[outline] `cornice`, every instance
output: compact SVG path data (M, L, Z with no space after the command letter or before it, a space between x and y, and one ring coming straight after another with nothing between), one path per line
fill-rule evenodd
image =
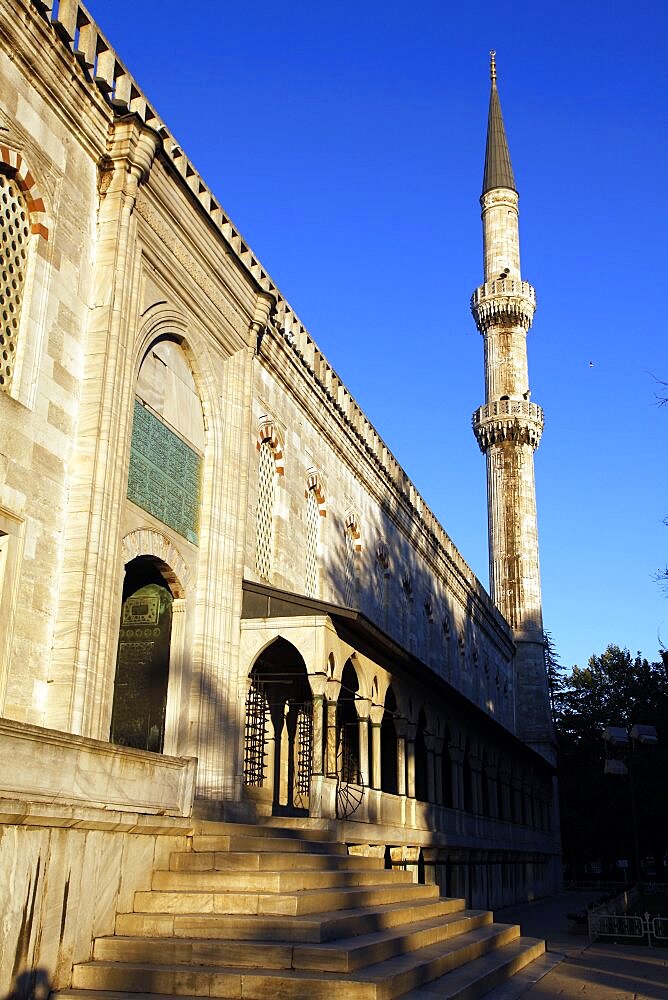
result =
M92 93L85 75L76 61L69 57L67 51L60 46L52 44L48 22L31 13L32 4L27 0L0 0L0 46L5 49L7 57L20 68L22 73L44 102L63 124L69 133L76 136L84 151L95 161L105 154L108 128L114 114L99 93ZM59 80L59 86L54 88L54 80ZM39 36L35 40L34 31Z

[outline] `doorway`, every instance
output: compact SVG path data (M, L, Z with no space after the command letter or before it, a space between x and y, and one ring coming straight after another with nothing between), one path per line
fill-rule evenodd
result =
M173 595L154 558L142 556L127 564L124 584L110 735L110 741L118 745L157 752L163 752L169 673Z

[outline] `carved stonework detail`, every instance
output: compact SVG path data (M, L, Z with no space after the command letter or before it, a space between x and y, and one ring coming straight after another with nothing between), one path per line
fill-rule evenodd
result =
M535 289L527 282L507 278L487 282L475 290L471 299L471 310L479 330L484 335L491 327L506 326L519 326L526 331L531 327L536 305Z
M472 418L473 430L481 451L486 452L490 446L503 442L508 441L523 445L528 443L535 451L540 441L543 428L543 420L542 409L534 404L525 404L524 407L531 407L534 413L524 412L520 415L509 415L501 416L484 412L490 410L491 406L482 407L475 411Z
M141 188L137 196L136 212L147 224L162 245L168 248L178 262L209 299L216 308L228 322L231 328L236 330L238 326L238 315L224 296L219 291L219 284L211 279L190 253L186 249L181 241L175 237L173 228L167 225L160 214L153 207Z

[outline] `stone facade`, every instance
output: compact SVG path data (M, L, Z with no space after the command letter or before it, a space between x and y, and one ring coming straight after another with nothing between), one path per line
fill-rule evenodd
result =
M501 550L502 521L491 520L492 595L490 599L421 497L78 0L0 0L0 171L13 215L3 226L5 301L5 364L0 396L0 707L3 755L12 760L11 741L33 740L35 769L18 781L3 777L5 841L22 855L20 882L0 881L40 917L3 945L1 989L44 947L57 985L85 949L51 943L54 910L44 894L69 886L70 856L108 850L92 844L109 786L97 781L86 806L79 781L54 791L35 832L34 803L48 800L49 773L39 777L41 748L54 745L54 731L75 742L67 752L110 772L129 773L151 752L166 764L197 757L195 814L255 818L273 814L331 827L352 849L414 864L445 889L493 906L547 892L558 884L558 835L541 669L540 600L532 457L543 423L540 408L516 396L526 381L525 332L533 310L532 290L520 280L518 242L508 256L492 247L504 222L486 222L485 280L473 307L486 344L487 400L475 418L477 438L488 456L491 508L519 521L520 540ZM156 839L180 836L185 819L135 827L116 817L107 832L110 866L122 865L124 881L109 891L99 869L76 872L109 903L138 870L124 860L139 836L141 857L162 851ZM84 938L108 921L108 909L82 924ZM133 808L148 817L155 806L137 791ZM133 809L132 783L124 785L122 809ZM73 889L61 919L81 900Z

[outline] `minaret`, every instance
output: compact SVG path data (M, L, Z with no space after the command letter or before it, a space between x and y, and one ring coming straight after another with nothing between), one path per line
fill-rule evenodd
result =
M491 89L483 185L481 198L484 252L484 283L472 295L471 306L478 329L484 338L485 404L473 413L473 429L481 451L486 455L487 473L490 586L491 597L513 629L517 650L515 660L515 702L517 734L545 755L552 758L550 713L545 673L533 453L539 443L543 427L543 410L530 400L526 340L535 310L535 290L521 278L517 194L497 89L495 53L491 52Z

